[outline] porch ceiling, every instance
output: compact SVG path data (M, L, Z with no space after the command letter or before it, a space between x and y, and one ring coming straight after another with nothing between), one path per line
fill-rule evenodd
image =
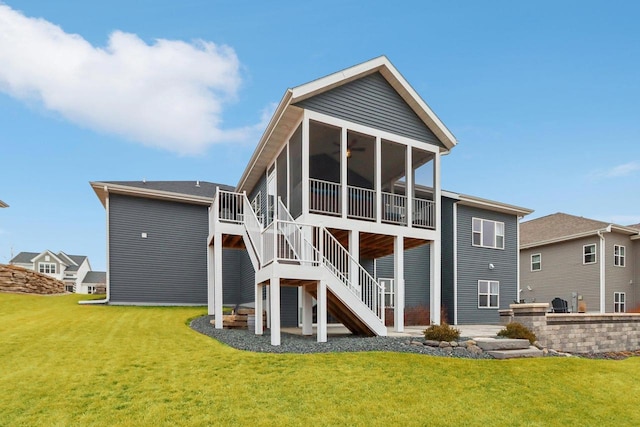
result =
M383 257L394 253L394 236L364 232L360 234L360 259L374 259ZM348 230L334 229L328 229L332 234L344 247L348 249ZM404 237L404 246L405 250L410 249L429 243L429 241L421 239Z

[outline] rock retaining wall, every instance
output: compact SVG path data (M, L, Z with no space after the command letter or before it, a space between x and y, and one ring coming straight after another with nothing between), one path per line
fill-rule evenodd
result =
M17 266L0 264L0 291L8 292L38 294L47 295L64 293L65 290L63 282L45 275L29 270Z
M540 343L545 347L564 352L575 353L590 353L632 351L640 349L640 314L622 313L597 314L593 313L575 313L563 314L547 313L549 307L548 303L536 303L532 304L513 304L509 307L513 310L513 321L523 324L532 330L536 335Z

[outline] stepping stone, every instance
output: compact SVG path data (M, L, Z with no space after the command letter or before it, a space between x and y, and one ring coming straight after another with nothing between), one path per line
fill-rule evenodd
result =
M501 350L489 351L485 352L497 359L527 358L539 357L543 357L543 351L538 349L531 345L528 349L506 350Z
M478 338L476 341L476 345L480 347L483 351L506 350L511 350L528 349L530 345L529 341L526 339L504 339L482 338Z

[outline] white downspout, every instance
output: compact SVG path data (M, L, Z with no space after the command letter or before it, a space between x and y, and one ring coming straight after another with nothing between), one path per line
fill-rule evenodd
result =
M605 256L605 239L602 233L610 231L609 227L606 229L597 231L597 235L598 235L600 239L599 250L600 254L599 263L599 269L600 291L600 313L605 313L606 297L605 291L606 293Z

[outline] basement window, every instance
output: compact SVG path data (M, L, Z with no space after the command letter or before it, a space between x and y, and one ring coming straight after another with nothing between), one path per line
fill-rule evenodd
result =
M617 313L622 313L626 312L626 297L625 292L614 292L614 312Z

